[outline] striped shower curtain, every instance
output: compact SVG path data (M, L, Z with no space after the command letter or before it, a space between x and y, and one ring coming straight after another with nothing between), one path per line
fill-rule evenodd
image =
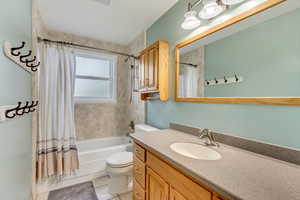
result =
M74 114L74 100L75 62L75 58L70 48L57 44L51 44L42 42L39 46L39 51L40 59L42 64L39 71L39 93L40 105L38 125L39 126L37 140L37 154L36 175L38 181L46 180L52 177L60 179L65 176L70 175L77 170L79 166L78 159L78 154L76 144L76 140Z

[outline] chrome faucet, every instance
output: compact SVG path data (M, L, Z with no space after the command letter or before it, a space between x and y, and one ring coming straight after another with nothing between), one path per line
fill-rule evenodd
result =
M212 131L208 129L201 129L203 130L199 130L199 135L200 139L206 140L204 142L204 144L208 146L212 146L219 147L219 145L216 141L215 139Z
M129 125L129 134L134 133L135 133L135 122L133 121L131 121Z

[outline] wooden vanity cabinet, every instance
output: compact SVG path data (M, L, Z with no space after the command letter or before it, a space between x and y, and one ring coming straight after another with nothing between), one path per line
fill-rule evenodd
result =
M134 170L133 174L134 178L133 195L133 200L224 200L226 199L221 199L220 195L216 194L216 193L209 189L204 185L194 180L177 169L173 166L156 155L152 153L142 146L136 143L134 145Z
M159 99L163 101L168 100L168 68L169 46L167 42L163 41L158 41L148 47L141 52L139 58L140 58L139 79L139 90L141 93L141 98L144 100L151 100L150 95L154 93L159 94Z
M146 194L144 189L138 184L140 183L136 183L138 182L134 179L133 182L133 199L136 200L145 200L145 194Z
M170 200L188 200L173 188L171 186L170 191Z
M155 172L148 167L147 166L146 189L146 199L149 200L169 200L169 186L167 182L163 179Z

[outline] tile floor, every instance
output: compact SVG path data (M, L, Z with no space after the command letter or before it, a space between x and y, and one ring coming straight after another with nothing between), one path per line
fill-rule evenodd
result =
M128 192L128 193L112 195L108 193L108 189L107 185L108 177L103 177L98 179L97 179L93 181L93 184L95 189L96 195L97 193L98 200L132 200L132 192Z

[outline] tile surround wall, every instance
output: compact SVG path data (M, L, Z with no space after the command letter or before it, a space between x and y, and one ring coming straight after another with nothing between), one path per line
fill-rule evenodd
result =
M129 124L132 119L136 123L144 123L145 117L145 113L144 102L142 102L137 94L134 94L132 103L130 103L130 85L131 81L130 76L130 62L124 62L125 56L118 56L117 73L117 103L114 104L110 103L88 104L75 104L75 110L76 132L78 140L85 140L116 136L125 136L129 130ZM94 47L102 48L110 50L128 53L136 55L145 47L145 38L144 33L141 34L127 46L116 44L109 42L105 42L93 39L70 34L47 30L45 32L45 27L42 27L40 31L40 36L54 40L59 40L72 42Z

